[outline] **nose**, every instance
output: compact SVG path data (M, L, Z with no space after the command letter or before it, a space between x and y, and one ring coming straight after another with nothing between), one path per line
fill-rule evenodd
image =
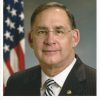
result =
M53 31L49 31L49 32L46 37L44 41L44 43L45 45L49 45L56 44L55 37Z

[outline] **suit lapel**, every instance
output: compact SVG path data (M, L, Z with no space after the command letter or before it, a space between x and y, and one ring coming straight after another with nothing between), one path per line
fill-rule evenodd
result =
M75 64L73 68L69 74L63 86L59 95L62 96L66 96L70 95L68 96L73 95L81 95L83 87L83 85L82 85L84 82L86 78L85 74L85 70L83 66L83 64L79 58L77 58L77 62Z

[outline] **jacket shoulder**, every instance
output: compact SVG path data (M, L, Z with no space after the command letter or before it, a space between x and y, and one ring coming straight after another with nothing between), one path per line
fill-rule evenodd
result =
M85 95L93 95L91 96L96 95L96 69L94 69L94 68L84 64L82 65L84 68L83 75L85 80L82 82L83 86L84 90L83 88L84 94ZM80 75L81 75L81 74L80 73ZM82 93L82 95L83 95L83 94Z
M96 77L96 69L92 67L85 65L84 65L86 76L88 79L92 81L94 80L95 81ZM92 79L93 79L93 80L92 80Z
M5 94L3 95L25 95L22 93L26 92L23 90L27 90L27 88L33 84L35 84L36 80L36 79L40 79L41 71L40 70L40 66L36 66L25 70L21 72L17 72L10 77L7 82L7 85L5 89Z
M36 66L32 67L21 72L17 72L12 75L8 80L8 81L11 80L19 79L23 79L32 75L34 75L38 72L40 72L40 67L39 66Z

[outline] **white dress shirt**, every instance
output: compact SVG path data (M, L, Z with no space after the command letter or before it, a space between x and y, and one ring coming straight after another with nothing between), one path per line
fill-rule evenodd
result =
M75 57L71 64L67 67L66 68L65 70L64 70L60 73L53 77L50 77L46 75L43 71L42 69L41 75L42 73L41 87L41 91L40 92L42 97L44 95L45 89L44 84L47 79L52 79L58 84L55 84L52 86L55 96L59 95L60 92L67 77L74 65L76 61L76 59Z

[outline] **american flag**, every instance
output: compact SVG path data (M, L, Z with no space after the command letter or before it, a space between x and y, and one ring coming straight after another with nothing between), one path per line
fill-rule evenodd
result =
M25 39L24 34L24 15L23 10L24 4L23 0L4 0L4 28L3 41L4 39L3 46L4 65L3 70L4 70L3 73L4 77L3 78L4 88L6 85L7 81L9 77L10 76L14 73L18 71L20 71L24 70L25 63L24 58L25 51L24 42L25 42L24 37Z

